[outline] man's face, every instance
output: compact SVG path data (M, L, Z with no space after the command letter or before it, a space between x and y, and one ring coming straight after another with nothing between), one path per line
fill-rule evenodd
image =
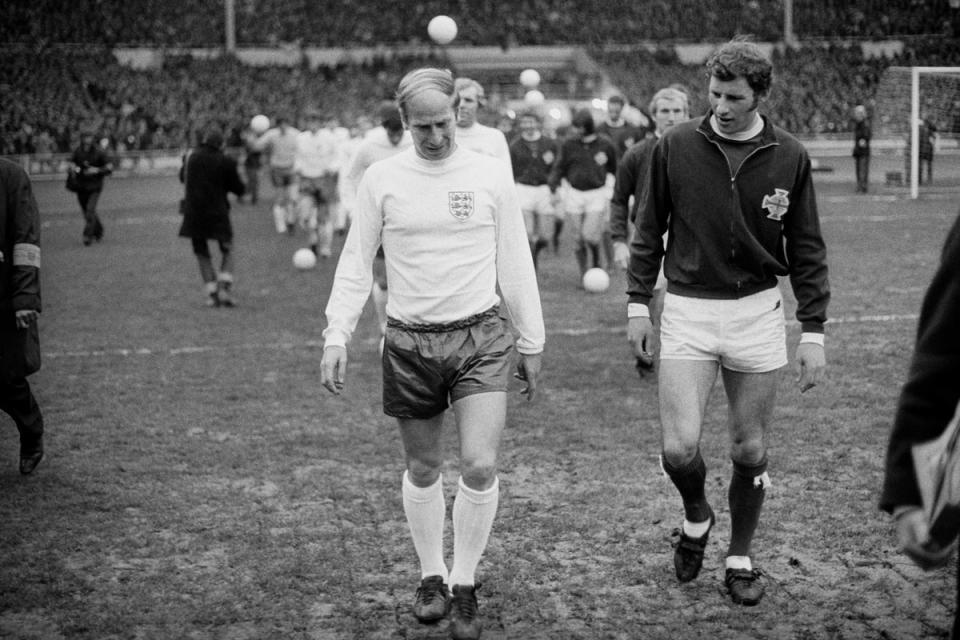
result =
M740 133L747 130L754 124L757 114L760 98L749 85L745 77L739 76L729 81L723 81L711 75L709 86L709 99L710 105L716 117L720 132L727 135Z
M456 117L450 97L435 89L429 89L421 92L410 99L406 106L405 123L411 133L414 146L418 155L427 160L441 160L446 158L453 152L455 139Z
M518 126L521 134L526 137L531 137L536 135L540 130L540 123L537 118L530 116L522 116L519 121Z
M400 144L403 136L403 129L392 129L388 128L386 130L388 142L393 146L396 146Z
M458 111L458 126L466 128L475 124L479 107L479 97L476 87L469 86L460 91L460 99Z
M618 121L621 115L624 108L622 104L617 101L609 101L607 104L607 110L610 121Z
M656 128L657 133L661 134L678 122L680 122L688 119L687 109L683 100L676 98L662 98L657 101L655 109L652 115Z

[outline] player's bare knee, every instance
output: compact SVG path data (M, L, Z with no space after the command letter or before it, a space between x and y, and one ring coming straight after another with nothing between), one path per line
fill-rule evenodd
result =
M730 457L734 462L742 465L753 466L762 462L766 457L766 448L762 439L758 438L748 439L736 439L735 437L731 445Z
M422 487L432 486L437 480L441 472L442 460L434 460L427 458L416 458L408 457L407 462L407 470L409 479L415 486Z
M471 460L461 460L461 466L460 470L463 481L469 488L476 490L484 490L491 487L496 477L497 470L495 462L491 461Z
M687 466L695 458L699 448L697 443L683 443L679 442L665 443L663 449L663 459L671 466L675 468L681 468Z

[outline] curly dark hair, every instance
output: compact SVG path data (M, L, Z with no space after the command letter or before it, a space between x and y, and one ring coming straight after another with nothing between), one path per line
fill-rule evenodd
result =
M772 84L772 62L760 46L744 37L738 37L720 46L710 57L706 63L706 68L711 75L722 81L731 81L738 77L745 78L749 86L757 95L764 96L768 94Z

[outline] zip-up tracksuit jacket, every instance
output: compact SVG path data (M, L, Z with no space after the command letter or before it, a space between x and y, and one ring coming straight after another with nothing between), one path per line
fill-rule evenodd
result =
M759 146L746 156L739 168L732 167L711 125L709 115L675 125L664 134L654 150L649 175L650 185L638 207L636 220L637 232L632 242L627 291L630 303L649 304L664 251L663 234L668 230L670 240L665 252L664 271L670 293L697 298L736 299L778 286L777 276L789 276L798 305L796 314L804 332L823 333L830 293L826 261L826 251L820 228L808 154L798 140L765 118Z

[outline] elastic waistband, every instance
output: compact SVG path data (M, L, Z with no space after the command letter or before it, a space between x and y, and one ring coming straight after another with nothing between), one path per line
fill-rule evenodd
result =
M414 332L422 332L439 333L452 331L469 327L499 314L499 306L494 306L487 310L467 317L462 319L446 323L431 323L415 324L405 323L394 318L388 317L387 322L388 327L401 329Z

